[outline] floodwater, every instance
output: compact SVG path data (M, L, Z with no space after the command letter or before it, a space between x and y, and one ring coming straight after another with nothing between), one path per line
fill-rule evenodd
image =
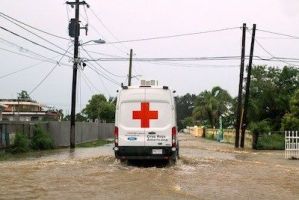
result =
M292 200L299 199L299 160L284 160L284 151L266 151L236 150L230 145L218 143L186 135L180 135L181 158L174 166L161 162L139 162L121 163L115 160L112 151L112 145L94 148L79 148L74 151L64 149L39 153L28 158L0 162L0 199L108 199L128 199L132 200L149 199L167 199L171 200L182 199L276 199Z

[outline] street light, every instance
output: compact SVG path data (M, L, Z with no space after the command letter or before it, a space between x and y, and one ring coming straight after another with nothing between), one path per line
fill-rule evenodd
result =
M88 43L93 42L97 44L105 44L106 42L106 41L102 39L99 39L95 40L90 40L79 45L82 46Z

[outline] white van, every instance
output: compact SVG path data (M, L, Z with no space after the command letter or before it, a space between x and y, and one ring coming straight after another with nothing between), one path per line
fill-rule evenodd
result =
M140 159L165 159L173 161L177 159L179 150L177 137L176 112L174 98L171 90L166 86L161 87L157 86L125 86L119 91L117 99L115 122L115 145L114 149L115 153L115 157L121 160Z

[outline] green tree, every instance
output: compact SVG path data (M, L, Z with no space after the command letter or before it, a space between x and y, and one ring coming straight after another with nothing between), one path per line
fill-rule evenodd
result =
M93 120L91 121L95 121L97 119L104 120L107 122L112 122L114 121L115 109L115 105L113 99L110 98L110 101L107 101L106 97L104 95L100 94L95 94L97 95L93 95L86 106L83 110L82 113L87 116L87 118Z
M290 112L290 108L289 103L291 97L295 91L295 90L299 88L299 70L295 68L291 67L284 67L282 70L277 68L272 67L260 66L255 66L252 70L252 80L250 90L250 97L248 114L248 118L249 122L253 123L268 120L271 130L279 130L281 126L281 121L284 115L288 112Z
M185 118L190 117L192 116L192 112L194 108L195 98L196 100L196 95L187 93L186 95L180 96L175 97L176 108L177 116L177 123L179 130L183 128L184 128L185 124L183 122Z
M290 111L292 112L285 114L285 115L282 120L282 130L299 130L299 89L298 89L293 96L290 101Z
M203 125L210 127L215 127L217 126L219 122L219 118L221 115L226 116L231 112L232 104L232 98L227 91L217 86L218 87L214 87L211 91L207 91L207 90L200 93L197 97L195 103L195 107L193 111L193 117Z
M17 97L19 100L23 100L26 101L31 100L30 96L27 91L23 90L19 93L18 93Z

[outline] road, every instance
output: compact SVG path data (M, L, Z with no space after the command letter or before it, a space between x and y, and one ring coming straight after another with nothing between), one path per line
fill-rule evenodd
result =
M180 135L181 158L176 164L140 162L120 163L114 159L111 145L93 148L79 148L74 151L66 149L37 153L33 156L14 160L0 162L0 199L110 199L128 199L132 200L149 199L162 200L191 199L277 199L292 200L299 199L299 160L284 160L284 151L266 151L236 150L230 145L193 137L189 135Z

